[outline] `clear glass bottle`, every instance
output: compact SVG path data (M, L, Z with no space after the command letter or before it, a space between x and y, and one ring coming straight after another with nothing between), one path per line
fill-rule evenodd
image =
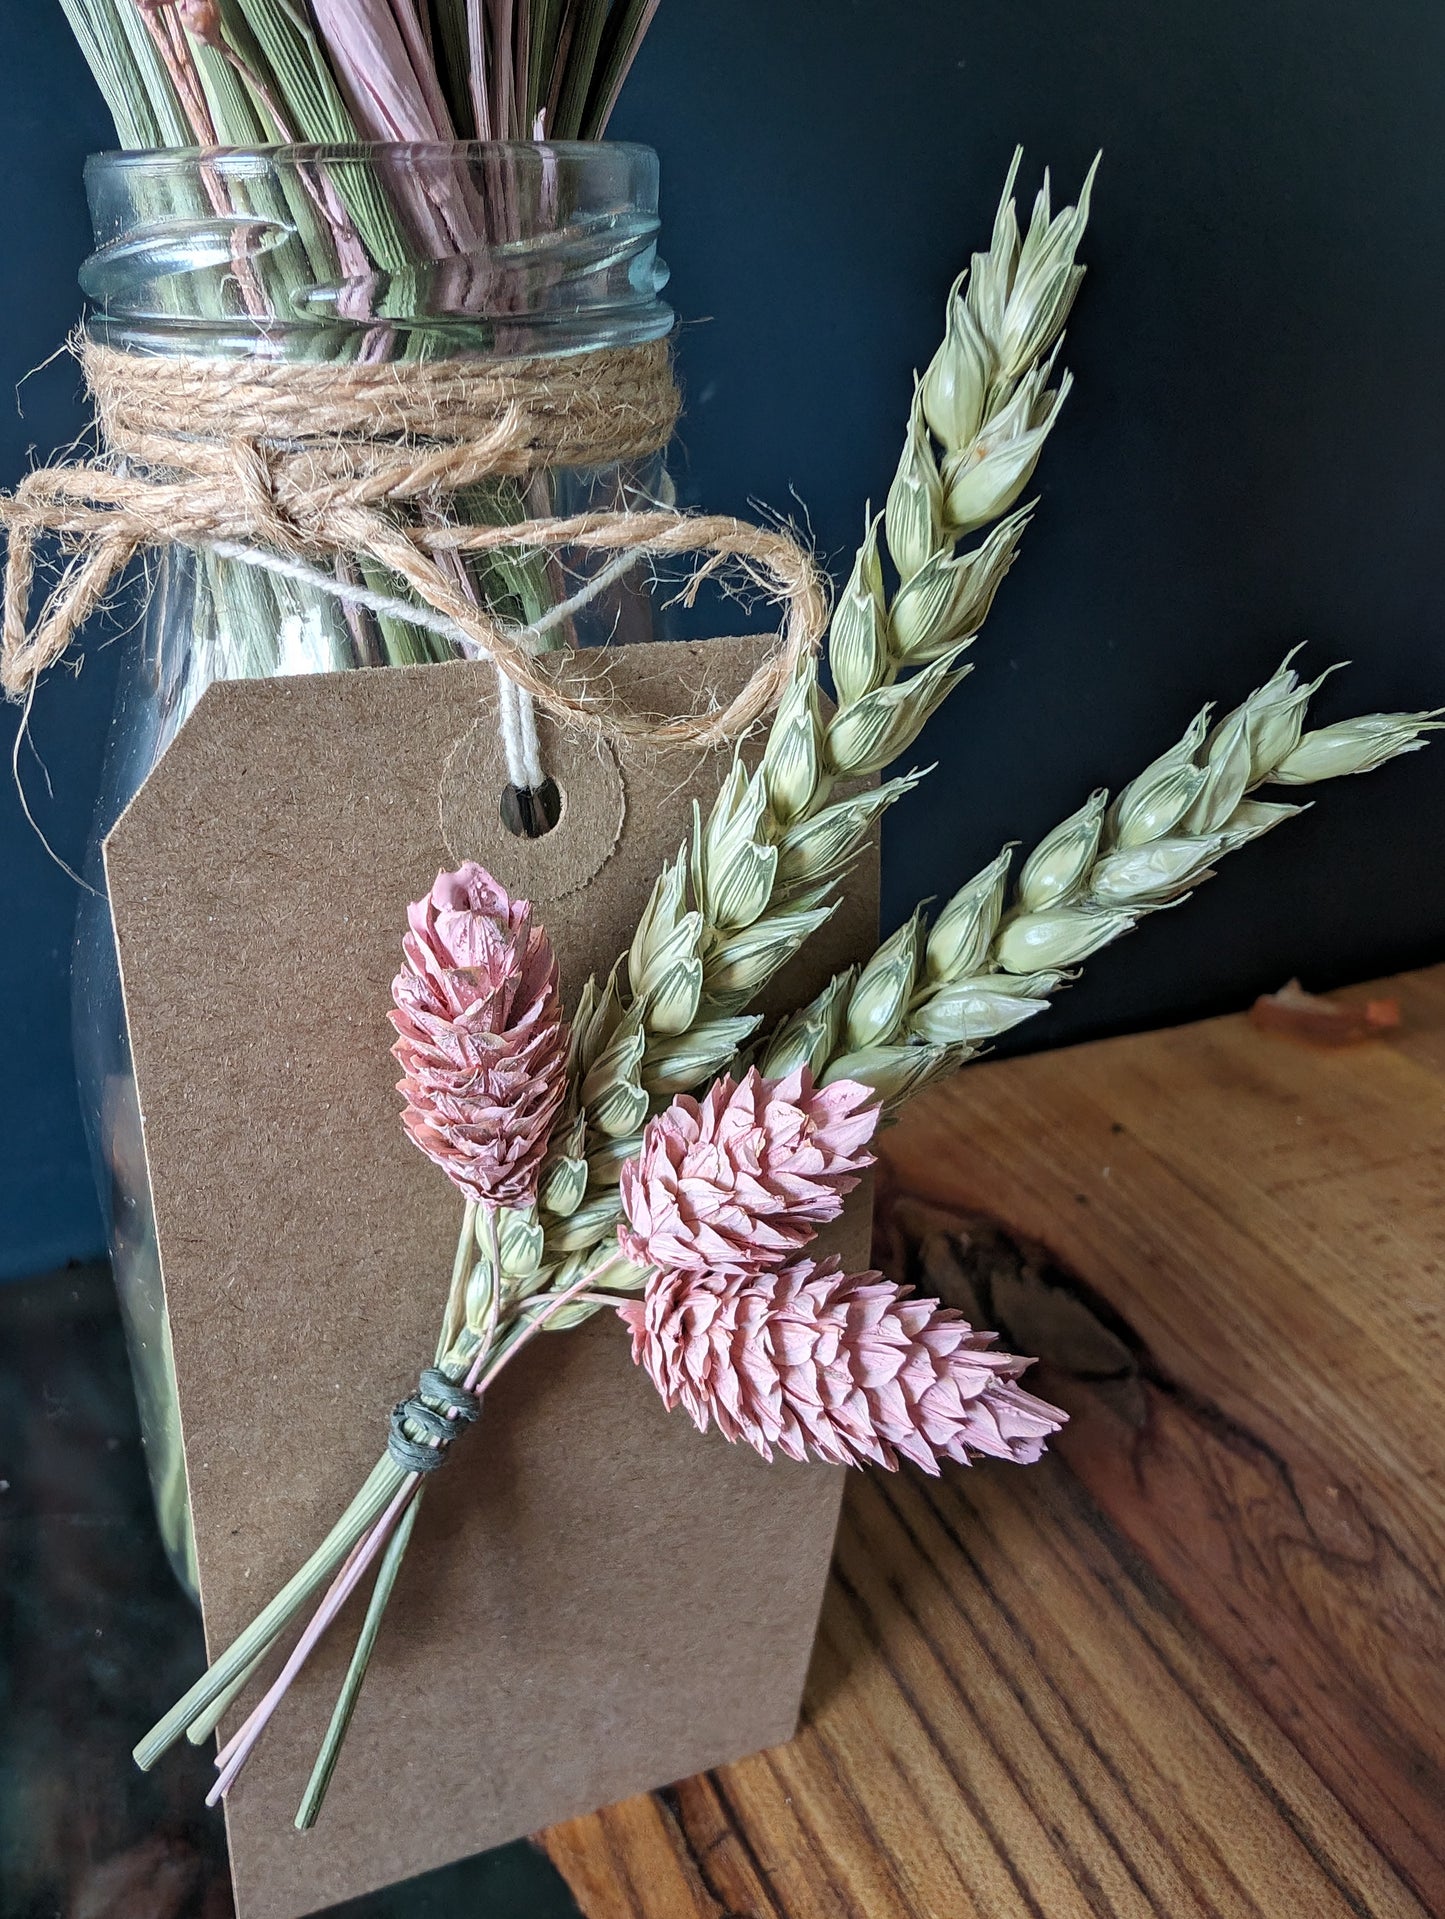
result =
M134 353L327 362L453 358L528 359L645 343L667 335L674 316L659 297L668 277L656 254L658 170L653 152L632 144L478 144L123 153L93 159L86 175L97 247L82 272L93 338ZM214 680L422 664L454 658L448 642L423 628L344 605L328 594L206 551L174 548L152 558L143 617L126 644L94 827L74 950L73 1007L77 1068L130 1350L161 1532L177 1577L195 1594L195 1567L174 1374L145 1154L101 858L102 839ZM671 500L662 458L623 466L552 470L524 483L495 481L447 504L457 520L490 523ZM523 620L576 595L587 582L586 565L515 551L468 564L471 589L495 612ZM649 596L626 579L612 582L554 634L554 643L592 645L653 636ZM367 578L368 587L394 595L396 582Z

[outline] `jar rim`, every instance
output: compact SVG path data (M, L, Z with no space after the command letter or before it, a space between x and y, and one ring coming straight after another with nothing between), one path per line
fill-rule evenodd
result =
M81 272L93 336L126 348L283 358L379 349L456 357L542 357L652 341L670 332L674 314L659 298L668 274L657 253L660 160L652 148L628 141L295 143L235 147L131 149L94 156L85 168L95 245Z
M588 154L657 158L656 150L642 141L579 141L456 140L321 143L289 142L235 146L180 146L104 149L89 155L86 168L141 170L200 164L221 166L256 161L267 164L376 158L539 153L575 161Z

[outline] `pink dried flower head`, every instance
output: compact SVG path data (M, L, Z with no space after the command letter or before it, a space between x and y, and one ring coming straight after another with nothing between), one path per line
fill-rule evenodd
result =
M409 906L403 969L394 981L392 1022L399 1036L392 1050L404 1070L398 1089L408 1102L401 1122L416 1145L444 1170L466 1196L485 1206L527 1207L535 1199L543 1158L567 1088L567 1034L560 1001L557 962L550 942L527 902L513 900L481 866L469 862L453 873L440 873L428 897Z
M751 1070L741 1082L721 1077L701 1101L682 1095L648 1124L638 1156L624 1165L620 1187L625 1223L618 1229L621 1248L632 1261L665 1269L744 1277L771 1268L814 1238L817 1225L836 1218L860 1171L873 1163L865 1149L879 1120L874 1090L848 1079L817 1089L805 1067L773 1083Z
M791 1458L897 1467L899 1455L933 1474L942 1458L967 1463L980 1454L1031 1464L1066 1416L1016 1384L1030 1360L989 1350L994 1335L974 1331L959 1313L933 1300L921 1300L874 1272L845 1276L835 1260L817 1263L804 1259L761 1279L724 1279L709 1274L664 1272L651 1279L642 1297L617 1308L632 1330L634 1360L643 1365L669 1408L681 1404L702 1431L712 1419L729 1441L744 1440L769 1460L774 1448Z

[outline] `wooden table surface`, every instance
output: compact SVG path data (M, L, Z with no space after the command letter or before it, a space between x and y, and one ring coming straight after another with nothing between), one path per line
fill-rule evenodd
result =
M1445 966L1388 983L1405 1010L1401 1034L1332 1053L1256 1032L1242 1016L970 1069L919 1104L886 1142L885 1261L1045 1360L1034 1378L1073 1418L1043 1466L858 1475L851 1486L800 1736L790 1745L546 1833L542 1842L591 1919L1097 1919L1097 1915L1249 1915L1254 1919L1445 1914L1445 1285L1440 1257L1445 1226Z

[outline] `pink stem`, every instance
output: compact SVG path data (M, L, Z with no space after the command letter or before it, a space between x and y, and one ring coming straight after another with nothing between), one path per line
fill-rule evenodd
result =
M218 1777L205 1802L211 1806L228 1793L303 1665L356 1587L420 1488L421 1474L410 1474L369 1535L353 1548L273 1684L238 1731L217 1755ZM585 1275L547 1304L507 1352L483 1375L488 1347L481 1343L464 1383L464 1389L481 1397L508 1363L562 1307L582 1296L590 1282L590 1275ZM449 1411L447 1417L454 1420L456 1413Z
M484 1395L501 1372L524 1346L540 1331L544 1329L550 1319L565 1305L576 1301L589 1285L591 1274L583 1276L570 1287L549 1302L546 1310L540 1313L518 1337L516 1341L482 1377L476 1390L479 1396Z
M368 1537L349 1556L271 1688L216 1759L219 1777L207 1796L207 1806L224 1797L239 1774L306 1659L351 1594L419 1488L421 1475L411 1474Z
M469 84L478 141L485 141L494 138L487 84L488 68L484 11L485 0L466 0L469 61Z

